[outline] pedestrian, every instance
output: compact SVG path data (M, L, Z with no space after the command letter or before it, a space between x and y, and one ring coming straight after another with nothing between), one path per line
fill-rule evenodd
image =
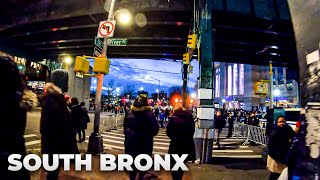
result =
M168 120L170 114L170 110L168 106L165 110L165 121L169 121Z
M85 141L85 129L87 129L87 123L91 122L87 113L82 107L79 103L77 98L72 98L71 101L71 119L75 126L76 131L78 134L78 142L81 143ZM82 137L81 135L82 133Z
M159 113L160 111L158 106L155 106L154 113L156 117L157 120L159 120Z
M219 150L221 146L220 145L220 141L219 137L222 130L226 124L226 122L222 115L221 111L219 109L216 114L216 116L214 120L214 128L217 134L217 140L216 145L218 145Z
M8 157L12 154L20 154L23 159L26 155L25 141L23 136L25 131L26 124L27 110L31 110L36 108L37 104L37 96L30 91L26 92L24 88L23 82L16 64L11 57L5 54L0 54L0 73L2 88L0 88L0 100L1 98L0 109L1 119L0 134L2 138L0 145L0 174L3 179L10 179L29 180L30 178L29 172L23 167L18 171L9 171L8 168L9 164L8 161Z
M183 154L188 154L188 156L185 161L185 162L190 161L195 161L195 145L193 137L195 130L195 125L193 117L191 113L187 110L182 107L177 107L174 111L172 115L169 119L166 132L169 138L170 138L170 142L168 154L177 154L180 156ZM171 171L171 173L173 180L181 180L183 176L184 173L182 169L178 169L178 171ZM175 163L175 162L172 158L171 161L171 169Z
M71 120L69 110L65 98L64 93L68 91L68 75L67 71L60 69L52 71L50 78L50 82L46 84L44 89L44 93L41 99L41 107L42 107L40 123L41 143L41 148L42 154L49 154L49 162L51 165L53 160L52 157L53 154L72 154L79 153L76 142L75 132L74 125ZM61 163L59 163L59 166L56 170L47 172L47 180L57 180L58 178Z
M287 124L286 123L285 117L281 116L280 115L277 119L277 124L273 128L269 137L268 147L267 168L271 173L269 179L270 180L277 180L283 170L287 165L287 156L294 137L294 132L292 128Z
M134 158L141 154L146 154L152 157L153 145L153 137L156 136L159 130L159 125L154 114L153 115L152 107L148 105L148 98L146 94L140 94L138 98L135 101L133 105L126 115L125 115L123 127L124 127L125 141L124 143L125 147L125 153L130 155ZM134 165L133 170L129 172L130 180L135 180L137 173L139 177L139 180L143 178L146 172L141 170L140 173ZM147 164L144 160L141 164Z
M165 113L163 109L162 109L160 113L160 125L162 129L164 127L163 124L165 117Z
M228 133L227 138L233 137L232 136L233 127L234 121L234 113L232 110L229 114L228 119Z

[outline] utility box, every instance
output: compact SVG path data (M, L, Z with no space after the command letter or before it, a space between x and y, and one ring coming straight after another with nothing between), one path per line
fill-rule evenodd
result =
M88 73L89 69L89 64L90 64L88 60L86 58L79 56L77 56L75 61L74 70L76 72L84 73Z
M93 71L94 73L109 74L109 70L110 64L111 63L110 60L105 57L96 57L94 62Z

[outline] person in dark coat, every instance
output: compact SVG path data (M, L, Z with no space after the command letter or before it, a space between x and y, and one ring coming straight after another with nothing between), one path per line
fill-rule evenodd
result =
M193 116L190 111L188 111L181 107L177 107L174 111L172 115L169 119L166 132L171 141L170 140L169 150L168 154L177 154L181 156L183 154L188 154L188 158L184 161L194 161L195 159L195 145L193 137L195 130L195 125L194 121ZM177 171L172 171L171 173L173 180L181 180L183 176L184 172L180 169ZM175 163L174 159L171 159L171 169Z
M229 112L229 115L227 119L228 119L228 135L227 136L228 138L232 137L233 128L234 122L234 111L230 111L232 112Z
M290 126L286 124L286 120L283 116L279 116L277 119L277 125L273 128L269 137L268 147L267 168L271 173L269 180L277 180L283 170L287 165L287 156L295 134L293 130Z
M154 114L153 115L152 107L148 105L148 97L144 94L140 94L139 97L135 101L133 105L126 115L125 115L123 127L124 127L125 141L124 140L125 149L125 153L130 155L134 158L141 154L146 154L150 156L152 155L153 147L153 137L156 136L159 130L159 125ZM139 179L143 179L146 172L139 172L134 166L133 168L134 170L129 172L130 180L135 180L137 174L139 174Z
M41 148L42 154L49 154L49 156L53 154L72 154L79 153L76 142L76 134L73 123L71 122L70 113L63 93L68 91L68 73L64 70L59 69L54 71L51 73L50 82L45 85L45 92L42 97L41 102L42 109L40 122L41 144ZM56 171L48 171L47 175L47 179L58 179L59 171L59 167ZM52 159L49 160L52 161ZM61 163L58 164L61 165Z
M10 179L29 180L30 176L29 172L23 167L18 171L9 171L8 168L9 164L8 161L8 157L12 154L21 154L23 159L26 155L25 141L23 137L26 125L26 111L37 107L37 98L35 94L30 92L26 94L23 83L16 64L11 57L7 55L0 52L0 71L1 83L3 86L0 90L0 109L1 119L0 134L2 138L0 145L0 172L2 179Z
M87 113L82 107L79 103L78 99L76 98L72 98L71 101L71 121L74 123L76 131L78 134L78 142L81 143L85 141L85 129L87 129L87 123L91 121L90 120L89 117Z
M220 110L218 110L216 116L214 120L214 127L217 134L217 140L216 145L217 143L219 150L220 148L220 142L219 140L220 134L223 128L225 127L226 123L226 122Z

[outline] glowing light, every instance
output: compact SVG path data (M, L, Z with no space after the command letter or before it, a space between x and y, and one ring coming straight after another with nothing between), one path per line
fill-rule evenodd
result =
M72 60L71 61L71 57L66 57L64 60L64 61L66 64L70 64Z
M192 98L195 98L196 96L195 92L194 94L193 92L191 95Z

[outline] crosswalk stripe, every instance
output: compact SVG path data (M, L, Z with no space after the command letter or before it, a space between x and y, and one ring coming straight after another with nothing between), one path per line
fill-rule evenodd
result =
M246 140L244 139L220 139L221 142L232 142L241 141L242 142Z
M221 149L217 150L213 150L213 152L219 153L223 152L226 153L230 153L228 152L233 153L242 153L249 152L253 152L251 149L247 150L243 150L231 149L227 150L229 149L223 150L219 150Z
M35 140L33 141L25 142L25 146L35 145L36 144L40 144L41 142L41 140Z
M243 149L250 148L248 146L244 146L240 145L242 146L235 146L238 148ZM213 145L213 148L218 148L218 146L217 145ZM225 145L224 147L226 147ZM231 146L232 146L232 145L231 144ZM227 147L228 147L228 146L227 145Z
M216 157L223 158L245 158L249 159L262 158L262 156L260 155L231 155L226 154L222 155L213 155L214 158L218 158Z
M112 132L105 132L102 134L107 135L107 134L114 135L124 137L125 135L124 134L120 134ZM154 137L154 140L163 141L170 142L170 139L167 137L163 137L166 139L160 138L156 138L159 136ZM112 137L114 137L113 135Z
M26 134L28 135L23 135L24 138L36 137L38 135L34 134Z

